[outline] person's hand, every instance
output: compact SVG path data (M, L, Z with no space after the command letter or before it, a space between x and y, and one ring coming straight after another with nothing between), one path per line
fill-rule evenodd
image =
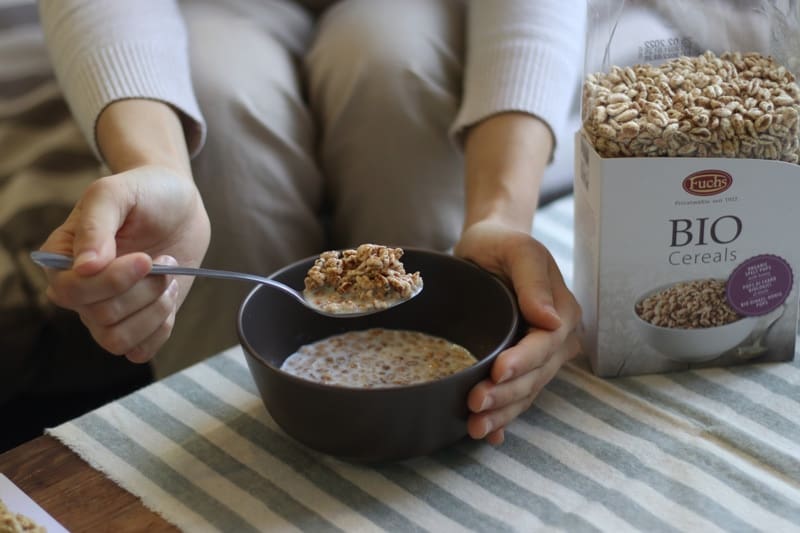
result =
M192 277L147 276L154 262L199 266L209 245L210 226L202 201L191 177L160 166L143 166L100 179L89 186L64 223L53 232L42 246L42 250L70 255L75 258L73 269L66 271L48 271L48 296L56 305L76 311L97 342L106 350L135 362L147 362L170 336L177 311L191 285Z
M517 296L522 316L529 326L526 335L515 345L503 351L494 362L489 378L476 385L468 395L468 406L471 412L468 421L468 434L475 439L485 438L489 442L496 445L504 442L504 428L520 414L529 408L540 391L553 378L564 363L574 358L580 351L577 330L580 323L580 309L574 297L565 284L562 276L549 251L540 243L528 234L491 221L481 221L467 228L453 251L456 255L472 261L509 282Z

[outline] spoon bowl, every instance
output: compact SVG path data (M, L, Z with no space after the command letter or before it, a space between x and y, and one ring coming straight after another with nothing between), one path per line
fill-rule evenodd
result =
M270 286L287 294L303 305L324 316L343 318L363 316L383 311L400 304L418 295L422 291L422 286L418 287L408 298L387 300L385 307L362 307L357 310L346 310L326 311L310 300L306 299L303 293L288 285L267 277L248 273L201 268L153 264L149 274L154 275L163 274L195 276L244 281ZM68 270L72 268L73 258L66 255L42 251L35 251L30 254L33 261L43 267L60 270Z

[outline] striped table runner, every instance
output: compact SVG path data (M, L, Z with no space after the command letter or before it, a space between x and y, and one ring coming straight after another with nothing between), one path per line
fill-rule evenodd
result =
M694 371L608 380L594 377L583 363L566 365L529 410L510 426L503 446L466 441L431 456L379 467L350 464L308 450L287 437L266 412L238 347L49 431L173 524L187 531L486 531L704 531L800 531L800 366L797 362ZM567 277L571 273L572 199L567 197L539 211L535 234L551 248Z

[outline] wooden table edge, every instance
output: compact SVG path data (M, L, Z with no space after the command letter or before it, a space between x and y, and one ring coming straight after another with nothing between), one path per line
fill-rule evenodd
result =
M102 473L92 467L73 451L52 436L42 435L0 455L0 471L70 532L93 531L123 531L176 532L177 528L143 505L140 499L122 488Z

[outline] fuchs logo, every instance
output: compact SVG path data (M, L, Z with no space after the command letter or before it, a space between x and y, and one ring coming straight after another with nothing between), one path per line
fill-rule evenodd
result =
M684 190L690 194L700 196L708 196L718 194L728 189L732 186L733 180L732 176L726 172L719 170L703 170L692 174L683 179L682 185Z

